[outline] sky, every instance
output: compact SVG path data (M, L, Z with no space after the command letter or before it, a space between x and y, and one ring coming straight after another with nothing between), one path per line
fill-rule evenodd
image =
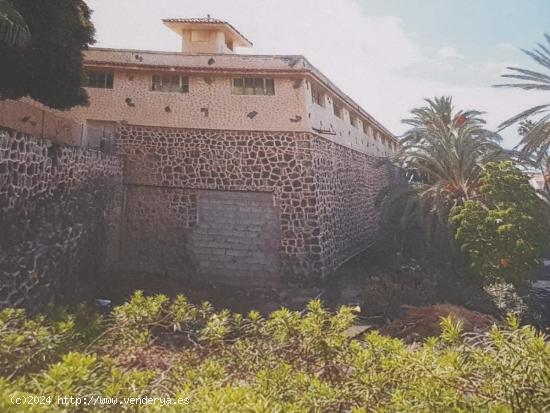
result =
M550 0L199 0L85 0L94 11L92 19L96 27L96 46L152 50L179 51L179 37L162 24L161 19L175 17L212 17L228 21L255 44L252 49L240 49L238 53L271 54L302 54L345 92L397 136L406 130L401 120L407 117L410 109L424 105L423 99L441 95L452 96L456 109L475 109L484 111L489 128L496 129L499 123L529 107L550 101L549 93L495 88L491 86L504 81L500 77L509 65L537 69L536 65L520 49L531 49L544 40L543 33L550 33ZM518 142L517 128L502 131L505 146L512 147Z

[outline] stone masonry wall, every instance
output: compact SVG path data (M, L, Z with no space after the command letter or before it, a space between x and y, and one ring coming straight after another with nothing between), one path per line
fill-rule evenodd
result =
M320 263L313 258L315 246L320 241L313 233L315 226L305 226L308 215L312 213L315 200L314 178L309 150L310 141L308 133L198 130L143 127L129 125L118 128L117 151L125 160L124 184L133 195L126 195L125 206L128 216L139 214L153 226L163 219L154 210L153 206L144 207L145 204L156 204L157 200L151 197L151 187L170 189L177 188L186 190L189 196L174 198L171 205L182 214L181 221L185 228L192 229L196 222L197 201L196 190L214 190L273 193L274 203L280 211L281 239L278 252L286 258L282 262L282 272L314 274L322 270ZM124 223L124 251L143 248L137 231L128 231L129 224ZM151 264L160 267L166 254L150 251L158 257ZM160 231L156 233L160 243L164 236ZM131 261L131 256L126 256L124 261ZM168 195L158 195L163 198Z
M194 247L189 243L198 221L198 201L201 191L233 191L271 194L273 204L279 214L280 238L278 247L280 272L294 279L320 279L333 272L336 267L375 240L378 227L378 215L374 208L374 200L376 193L392 179L389 171L375 167L378 159L342 146L311 133L289 132L220 131L210 130L159 128L124 125L118 129L117 151L125 160L124 182L126 187L125 208L127 219L124 225L123 246L125 262L130 265L135 262L136 250L147 254L148 265L157 272L167 271L165 262L196 262ZM178 237L178 247L173 250L161 248L173 236ZM232 250L229 246L223 253L228 255Z
M73 147L52 145L49 141L32 137L4 129L0 129L0 307L11 306L25 307L31 310L39 309L47 303L58 300L65 303L77 301L96 292L105 276L116 267L118 260L119 231L121 208L122 163L118 158L94 151L87 151Z
M319 229L321 241L321 253L326 269L334 269L375 242L378 236L380 215L375 205L379 192L397 178L396 171L385 164L379 165L380 159L349 149L317 136L312 139L312 150L313 166L318 202Z

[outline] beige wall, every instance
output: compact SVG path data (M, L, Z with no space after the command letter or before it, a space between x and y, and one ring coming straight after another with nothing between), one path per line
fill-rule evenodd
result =
M30 99L21 99L16 101L12 100L0 100L0 126L11 129L40 138L45 138L59 144L79 144L82 132L81 126L66 116L66 112L55 111Z
M225 36L222 31L208 30L182 30L182 51L188 53L232 53L225 45ZM199 36L202 36L201 41L192 38L192 31L199 33Z
M355 110L351 100L340 91L302 56L265 56L224 54L206 55L202 54L153 52L135 50L93 49L86 52L86 62L91 67L111 67L115 74L114 89L88 89L91 103L90 107L73 109L70 114L76 121L84 123L88 120L112 121L154 126L234 130L297 131L310 132L315 128L332 130L334 134L320 134L325 138L365 153L377 156L386 156L395 149L395 143L380 139L380 133L389 136L387 131L362 110ZM275 96L233 95L231 89L232 79L238 76L275 78ZM151 75L157 70L155 66L167 73L181 73L189 77L189 93L168 93L151 91ZM311 83L325 93L325 107L313 104L311 96ZM344 107L342 119L335 117L332 104L335 97ZM214 30L209 36L212 45L223 43L223 39L216 39ZM367 121L372 128L372 132L364 133L361 121ZM358 121L356 126L350 124L350 111L354 111ZM258 112L252 120L246 115L252 112ZM125 101L129 98L134 106L129 106ZM183 36L183 42L187 41L189 36Z
M71 110L70 115L75 121L84 123L88 120L124 122L149 126L196 128L203 129L273 131L299 131L310 132L312 128L333 130L334 134L321 134L325 138L340 144L374 156L386 156L394 150L375 136L380 133L372 126L372 137L363 132L362 121L366 120L355 113L358 121L357 126L350 124L350 107L341 101L343 117L339 118L334 115L333 106L334 96L325 91L325 108L313 103L311 96L311 82L308 80L300 82L295 78L267 75L275 80L275 96L253 95L232 95L232 79L239 75L219 74L213 76L197 74L189 74L189 93L151 91L151 78L155 71L115 69L114 74L114 89L87 88L90 98L90 107L78 107ZM250 118L247 114L257 112L256 117ZM130 105L125 101L131 99Z
M207 76L197 75L189 75L189 93L151 91L151 76L157 72L114 70L114 89L87 88L90 98L90 107L78 107L71 110L69 115L82 124L87 120L123 121L133 124L153 126L235 130L298 131L308 130L307 117L304 106L305 92L303 83L295 89L293 80L275 77L275 96L251 95L232 95L232 76L226 75ZM125 102L128 97L135 106L131 107ZM246 115L252 112L258 112L253 119Z
M376 129L372 123L360 116L347 105L330 93L319 84L313 83L314 88L322 93L324 106L313 103L312 96L312 82L307 81L306 84L306 105L311 127L323 130L330 130L335 134L322 134L323 137L343 145L374 156L387 156L394 152L393 144L383 144L379 137L380 131ZM338 118L334 113L333 107L335 99L342 107L342 117ZM352 125L350 119L350 113L353 113L357 121L356 126ZM363 131L363 122L367 122L369 134Z
M321 134L326 138L345 146L376 156L387 156L395 147L395 142L383 144L378 134L391 135L386 129L361 109L302 56L294 55L288 56L223 54L209 54L156 52L138 50L92 49L86 52L86 61L90 67L115 67L115 90L89 89L92 105L88 108L74 110L75 117L80 120L88 119L118 121L125 120L130 123L157 126L221 129L225 130L312 131L312 128L332 129L335 135ZM191 73L189 94L177 94L150 92L152 71L155 65L166 71L173 70ZM252 76L275 77L275 96L236 96L231 94L231 79L240 73ZM311 81L325 93L325 108L313 104L311 100ZM361 122L356 127L350 124L348 112L353 109L360 121L368 121L373 130L370 136L364 132ZM332 101L337 96L344 108L342 120L333 114ZM124 101L128 96L137 105L130 109ZM259 112L253 121L245 116L252 111ZM200 108L208 108L209 116L205 117ZM163 110L169 104L172 113L167 113ZM205 82L209 77L213 82Z

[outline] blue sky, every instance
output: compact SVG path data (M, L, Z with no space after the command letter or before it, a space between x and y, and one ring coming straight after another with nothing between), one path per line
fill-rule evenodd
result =
M435 47L444 44L451 44L471 56L480 57L494 53L496 45L507 43L526 48L541 40L544 32L550 32L550 0L358 0L365 13L373 15L391 15L399 17L405 30L416 34L421 43Z
M550 101L547 93L497 89L490 86L501 81L500 75L506 72L506 66L527 66L536 68L519 49L533 47L542 40L544 31L550 33L550 0L225 0L85 0L95 11L92 17L97 29L98 46L178 51L179 47L178 37L163 26L160 20L167 17L204 17L208 14L229 21L254 42L254 48L240 53L303 54L348 94L397 135L403 133L404 127L401 122L412 108L421 106L424 98L442 95L452 95L457 108L485 110L489 127L496 128L499 123L530 106ZM506 146L511 147L518 141L516 129L503 132Z

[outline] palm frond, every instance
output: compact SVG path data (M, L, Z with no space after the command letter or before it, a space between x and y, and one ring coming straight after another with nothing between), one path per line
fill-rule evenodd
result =
M386 211L385 218L390 220L402 230L413 230L423 234L425 245L454 244L449 221L450 210L455 206L462 204L465 200L475 198L479 185L479 179L485 163L510 158L511 153L502 149L500 145L502 138L498 133L485 129L485 122L480 111L472 110L455 111L450 96L425 100L426 106L411 110L411 117L402 121L411 127L402 136L400 149L391 160L406 170L409 182L402 185L393 186L383 194L381 204Z
M26 47L30 42L30 32L22 16L17 11L11 3L6 0L0 0L0 42L11 47Z
M548 164L547 160L550 148L550 103L546 103L527 109L503 122L498 126L500 131L522 121L519 134L524 135L516 148L521 150L522 158L532 165L533 161L536 165ZM495 87L518 88L525 90L529 90L550 91L550 72L545 73L533 70L513 67L507 68L513 72L502 75L503 78L515 79L523 82L494 85ZM546 34L544 36L547 44L540 43L532 50L521 50L546 70L550 70L550 35Z
M547 108L550 108L550 104L543 104L528 109L522 112L503 122L499 126L499 130L502 130L520 121L536 114Z

